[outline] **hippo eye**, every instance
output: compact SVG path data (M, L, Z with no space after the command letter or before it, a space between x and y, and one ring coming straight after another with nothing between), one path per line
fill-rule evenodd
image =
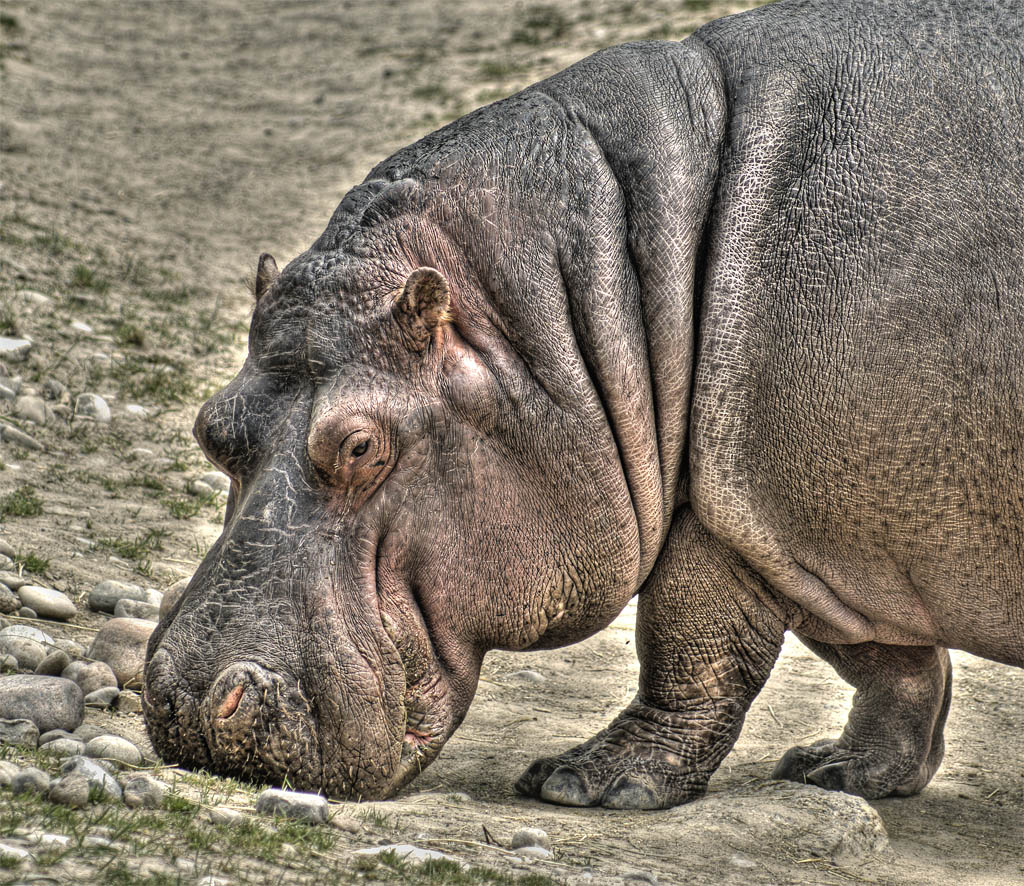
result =
M357 458L363 456L369 449L369 440L364 440L351 450L351 455Z

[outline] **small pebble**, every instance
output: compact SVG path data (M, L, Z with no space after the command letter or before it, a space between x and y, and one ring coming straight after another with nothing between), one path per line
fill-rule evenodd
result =
M34 749L38 746L39 730L31 720L19 718L17 719L0 719L0 744Z
M0 358L8 359L15 362L23 360L27 357L32 345L31 340L20 338L0 337Z
M20 598L5 584L0 583L0 614L10 614L16 612L21 605Z
M313 793L289 791L270 787L259 794L256 806L257 812L269 815L278 815L315 824L326 823L329 809L327 800L322 796Z
M510 673L507 679L522 683L541 683L546 681L546 677L538 671L527 669Z
M43 396L49 400L59 402L63 402L69 399L69 392L67 387L57 379L49 378L43 384L42 392Z
M107 687L117 688L117 678L110 666L102 661L87 662L81 661L70 662L68 667L61 673L64 678L74 680L80 687L84 694L88 695L100 689Z
M118 693L116 704L116 708L119 713L142 713L142 708L141 697L139 693L131 690L123 690Z
M43 618L61 621L66 621L77 614L76 606L66 595L59 591L35 585L24 585L17 592L23 605L31 608Z
M201 480L191 480L187 485L187 491L195 496L204 498L212 496L216 494L214 488Z
M165 784L150 776L141 774L130 777L123 784L123 798L126 805L130 808L146 808L157 809L161 807L166 789Z
M67 653L62 650L58 649L49 653L35 669L35 673L39 675L50 676L60 676L64 670L70 663L70 659Z
M40 425L46 424L47 412L45 401L40 397L32 395L22 395L15 400L13 412L16 416L25 420Z
M545 849L551 849L551 844L550 839L547 833L540 828L520 828L512 835L510 843L510 848L517 849L524 847L541 847Z
M107 734L106 730L102 727L93 723L84 723L73 732L73 736L84 743L98 736Z
M86 322L79 320L73 320L70 324L71 329L77 332L88 335L93 333L93 328Z
M148 591L137 585L113 580L105 580L98 583L89 594L87 602L89 609L100 612L113 613L118 600L125 599L144 600L159 604L159 600L152 600Z
M160 606L146 601L123 598L116 602L113 614L119 618L137 618L155 622L159 619Z
M60 638L55 638L54 642L56 647L67 653L70 659L82 658L85 654L85 647L76 641L70 639Z
M208 811L208 817L211 823L216 824L233 825L241 822L245 817L244 813L238 810L228 807L214 807Z
M6 868L14 868L19 866L30 860L31 856L29 852L22 848L3 843L0 843L0 865Z
M122 797L121 787L99 762L83 756L75 756L67 759L61 766L61 773L65 775L73 773L83 775L88 781L91 787L109 799L120 801Z
M31 619L37 619L38 615L34 609L23 605L19 609L17 614L22 618Z
M91 419L101 423L109 423L111 419L110 409L105 399L96 393L83 393L78 396L75 402L75 417Z
M89 804L90 786L88 779L84 775L77 773L71 773L62 776L53 783L49 789L48 797L52 802L76 808L83 808Z
M46 658L47 648L36 641L23 637L11 636L9 637L0 637L0 653L12 656L16 659L18 667L33 670Z
M182 578L169 587L163 594L159 609L159 619L164 619L173 608L182 594L188 586L191 580L190 578Z
M86 756L92 758L98 758L131 766L139 766L142 762L142 755L138 748L131 742L119 736L106 734L95 737L86 744L85 751Z
M10 788L14 795L31 791L45 795L49 789L50 779L49 775L36 767L27 767L19 772L11 779Z
M45 448L30 435L11 425L4 423L0 425L0 438L22 448L35 451L41 451ZM10 468L14 467L9 461L6 466Z
M113 847L113 841L106 837L98 834L89 834L84 837L83 842L83 846L87 848L93 848L108 849Z
M85 746L83 742L73 738L59 738L46 743L45 745L41 745L40 749L46 753L56 757L63 758L76 756L84 754Z
M143 405L137 404L126 404L124 408L126 413L135 417L144 418L148 416L148 410Z
M210 471L202 475L198 480L205 484L215 491L226 495L230 492L231 481L229 477L220 471Z
M20 771L20 767L10 761L4 760L0 760L0 787L9 787L12 778Z
M38 743L40 747L50 742L63 738L73 738L73 734L63 729L52 729L40 735Z
M46 646L52 646L54 642L52 636L37 628L29 625L19 624L15 624L0 630L0 638L13 637L23 637L34 641Z
M140 686L144 668L146 648L150 635L156 627L156 622L132 618L114 618L109 621L99 630L92 643L88 652L89 658L106 662L111 668L117 678L119 686L133 688Z
M114 706L117 701L121 691L115 686L104 686L85 695L84 700L86 707L106 710Z
M421 848L410 844L389 844L355 851L353 855L368 856L378 855L384 852L392 852L399 861L410 863L420 864L432 860L441 860L458 861L454 858L439 851Z

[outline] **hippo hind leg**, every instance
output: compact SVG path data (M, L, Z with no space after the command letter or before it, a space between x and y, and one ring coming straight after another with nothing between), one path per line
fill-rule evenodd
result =
M775 768L774 776L875 799L893 795L906 796L918 793L931 779L941 763L944 751L943 730L951 698L951 669L948 651L942 646L892 646L875 643L848 645L826 644L801 636L802 642L834 667L841 677L857 689L847 725L839 739L820 741L810 746L790 748Z

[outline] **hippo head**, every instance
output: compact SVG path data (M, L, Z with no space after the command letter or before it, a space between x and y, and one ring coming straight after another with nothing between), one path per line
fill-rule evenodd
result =
M486 650L535 648L573 641L607 625L638 587L638 532L628 484L598 396L573 374L581 363L578 350L543 370L512 332L493 294L436 223L409 223L407 211L379 209L384 186L370 184L348 198L316 245L279 273L270 256L260 257L247 358L236 379L201 407L194 434L209 459L232 478L224 529L177 603L151 636L145 677L144 712L153 744L167 761L345 798L381 798L393 794L432 760L466 714ZM542 283L555 272L534 267Z

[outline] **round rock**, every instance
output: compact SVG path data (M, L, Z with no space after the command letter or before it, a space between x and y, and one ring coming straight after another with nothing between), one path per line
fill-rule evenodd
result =
M550 838L544 830L537 828L521 828L512 835L509 848L516 849L533 846L550 850L551 846Z
M45 646L51 646L55 643L50 635L39 629L29 625L20 624L16 624L3 628L0 632L0 639L11 637L21 637L33 640Z
M62 775L73 774L79 774L85 777L92 788L107 798L120 801L122 796L122 791L120 786L110 773L96 761L83 756L75 756L67 759L61 766Z
M17 592L23 605L32 608L42 618L62 621L66 621L78 614L75 605L66 595L59 591L35 585L24 585Z
M0 637L0 653L14 657L17 661L19 667L24 669L35 670L47 656L47 648L39 642L24 637L13 636L9 637Z
M46 423L47 413L45 401L40 397L32 395L24 395L17 398L14 404L14 414L18 417L37 424L42 425Z
M106 662L114 673L121 687L127 686L131 688L141 686L147 641L156 626L155 622L131 618L114 618L106 623L97 634L90 647L88 656L93 659Z
M79 395L75 402L75 417L86 418L103 423L109 423L111 419L111 414L109 406L104 398L97 394L88 392Z
M166 788L163 783L147 775L141 774L130 777L123 782L123 798L126 805L131 808L146 808L157 809L161 807Z
M159 604L159 600L151 601L149 592L138 585L112 580L106 580L97 584L89 594L88 599L88 605L90 609L100 612L113 613L117 602L122 599L142 600Z
M32 791L46 795L49 788L50 778L46 773L35 767L29 767L22 770L11 779L10 788L13 794L18 794Z
M188 586L191 580L190 578L184 578L177 581L166 590L163 594L159 609L159 619L164 619L173 608L184 591Z
M269 815L278 815L315 824L327 823L329 806L325 798L317 794L269 788L259 794L256 806L257 812Z
M34 749L38 746L39 730L31 720L25 719L0 719L0 744L22 747Z
M90 784L86 777L78 773L70 773L59 778L49 787L48 798L51 802L57 803L74 808L83 808L89 804Z
M60 676L70 663L70 659L67 653L62 650L58 649L49 653L35 669L35 674L46 676Z
M85 745L83 742L71 737L65 738L58 738L48 742L40 746L40 750L53 756L62 758L83 755L85 750Z
M117 688L117 678L110 666L103 661L86 662L78 661L70 664L62 673L63 677L74 680L80 687L84 694L88 695L100 689L107 687Z
M126 765L137 766L142 763L142 755L138 748L131 742L119 736L106 734L92 739L85 745L85 752L86 756L115 762Z
M28 619L37 619L38 615L35 610L30 607L22 605L19 609L17 613L20 617Z
M84 702L87 707L106 710L114 706L117 701L121 691L115 686L104 686L85 695Z
M75 682L59 677L31 675L0 676L0 719L30 719L41 733L54 729L74 730L81 724L84 717L84 696L80 688Z
M117 601L113 613L115 617L125 617L142 619L152 621L157 621L159 617L160 606L146 601L123 598Z
M0 614L10 614L17 611L21 604L20 600L14 592L4 583L0 583Z

